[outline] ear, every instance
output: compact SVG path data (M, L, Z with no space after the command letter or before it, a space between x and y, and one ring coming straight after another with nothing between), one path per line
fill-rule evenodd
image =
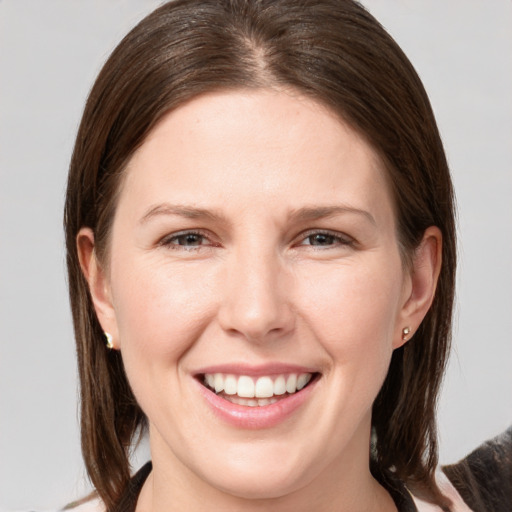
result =
M438 227L432 225L425 232L421 242L414 252L411 267L404 286L404 300L396 326L393 347L398 348L407 342L418 328L429 309L433 301L441 268L442 258L442 234ZM404 334L405 327L409 329L408 333Z
M100 264L96 256L94 234L91 228L82 228L79 232L76 239L79 260L82 272L89 285L89 290L98 319L104 332L111 334L114 348L118 348L117 346L119 341L117 325L112 299L109 279L107 274Z

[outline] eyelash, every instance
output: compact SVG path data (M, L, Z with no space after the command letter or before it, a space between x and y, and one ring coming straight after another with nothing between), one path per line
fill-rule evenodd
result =
M310 246L314 248L314 250L323 250L330 249L335 247L344 246L353 247L355 244L355 240L351 237L345 234L333 231L327 230L312 230L307 232L300 235L300 240L303 242L309 238L316 236L321 236L332 239L332 243L325 246L320 245L316 245L312 243L307 244L303 243L297 244L300 246Z
M309 246L317 250L326 250L341 246L353 247L356 243L355 240L347 235L327 230L311 230L301 234L297 237L298 243L294 243L294 246L299 247ZM217 247L221 245L211 241L206 234L200 231L192 230L185 230L165 237L160 241L158 245L169 248L173 250L195 251L206 248ZM175 243L181 238L185 239L187 237L199 237L202 242L209 241L208 244L201 243L198 245L190 245ZM331 239L331 243L324 245L311 243L303 243L308 239L316 236L322 236L328 239Z
M177 243L172 243L182 238L193 236L199 237L203 240L209 240L207 236L200 231L190 230L186 230L164 237L159 243L159 245L175 250L180 250L191 251L198 250L205 247L205 244L202 243L198 245L188 245ZM210 242L210 247L216 247L219 245L214 243Z

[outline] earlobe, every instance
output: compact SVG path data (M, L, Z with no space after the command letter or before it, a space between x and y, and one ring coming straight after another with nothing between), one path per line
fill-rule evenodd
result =
M410 271L409 284L405 300L400 313L396 328L394 348L398 348L410 340L418 328L433 302L442 263L442 233L436 226L431 226L425 231L422 241L414 252Z
M79 232L76 239L78 255L81 268L89 287L90 294L98 319L103 330L111 336L112 344L112 348L115 348L115 341L118 340L114 307L113 307L109 281L106 273L97 258L95 250L95 241L93 231L89 228L82 228Z

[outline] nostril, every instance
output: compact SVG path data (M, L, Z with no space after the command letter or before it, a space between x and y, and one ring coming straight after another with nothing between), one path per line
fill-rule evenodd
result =
M219 314L220 325L228 335L236 337L242 337L253 343L263 343L280 337L288 334L293 330L295 322L291 310L287 311L287 306L281 306L267 311L262 309L247 311L242 309L241 305L235 304L231 310L225 311Z

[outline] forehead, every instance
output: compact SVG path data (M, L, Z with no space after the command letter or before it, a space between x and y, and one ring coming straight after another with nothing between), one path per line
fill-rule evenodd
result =
M126 196L137 197L137 203L173 200L186 203L210 203L227 208L232 204L257 207L258 202L274 201L273 206L292 209L301 207L306 203L356 202L355 207L383 203L392 208L390 194L386 183L385 172L376 153L370 145L335 114L322 105L293 91L262 90L250 91L241 90L206 94L192 100L164 116L150 133L128 164L121 200Z

